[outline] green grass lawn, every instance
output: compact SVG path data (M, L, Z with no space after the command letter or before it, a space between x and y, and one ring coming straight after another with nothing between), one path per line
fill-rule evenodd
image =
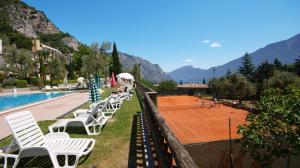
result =
M111 118L103 129L100 135L93 136L89 136L86 134L79 134L71 133L70 136L74 138L78 137L83 138L92 138L96 139L96 143L93 150L86 160L79 164L78 167L85 168L91 167L93 164L97 167L109 167L113 168L120 167L127 167L128 161L129 146L130 142L133 117L136 114L141 111L140 105L138 100L136 94L132 97L132 100L128 101L125 100L120 110L117 111L112 119ZM40 121L39 125L44 133L49 132L47 127L55 121ZM4 146L10 143L12 138L8 137L0 141L0 146ZM111 91L110 89L106 89L102 96L104 98L110 95ZM71 113L62 117L67 118L73 117ZM80 107L88 107L88 103L85 104Z

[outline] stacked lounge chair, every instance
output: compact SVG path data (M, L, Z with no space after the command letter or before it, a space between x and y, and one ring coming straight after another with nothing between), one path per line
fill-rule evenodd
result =
M18 154L11 154L0 152L0 158L4 158L4 167L7 168L8 158L12 158L16 161L12 167L16 167L21 159L25 157L31 157L49 155L51 162L55 168L73 168L77 167L80 158L89 154L92 150L95 144L95 140L91 138L72 138L65 132L68 126L84 127L88 135L100 135L102 128L121 106L124 100L131 100L132 94L132 89L128 89L127 92L113 94L107 98L97 103L91 104L90 109L81 109L77 110L73 113L75 118L65 119L60 119L56 122L48 127L50 132L49 134L44 135L32 115L30 111L25 111L12 114L5 117L13 133L14 140L12 144L15 144L19 150ZM62 155L63 159L59 159Z
M16 167L20 159L26 157L31 157L38 156L49 155L49 156L54 167L57 168L63 167L64 168L75 168L77 165L80 158L81 157L90 153L94 147L95 141L94 139L78 138L70 138L68 134L64 133L51 133L44 135L32 115L30 111L24 111L9 115L5 117L13 133L14 140L16 141L20 149L17 158L15 155L16 161L13 167ZM58 156L64 156L63 164L59 163ZM75 157L75 161L72 163L70 160Z

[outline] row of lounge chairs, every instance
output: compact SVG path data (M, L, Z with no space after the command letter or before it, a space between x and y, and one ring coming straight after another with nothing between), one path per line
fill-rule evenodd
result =
M4 158L3 168L6 168L8 163L8 158L16 159L15 160L13 167L16 167L21 158L39 156L49 155L54 168L72 168L77 167L80 158L89 154L92 150L95 144L95 139L91 138L71 138L66 132L66 128L70 126L80 127L84 127L88 135L99 135L102 128L106 123L116 112L121 106L124 100L130 100L133 93L128 92L124 93L114 94L107 98L97 103L91 104L90 109L80 109L73 112L74 118L66 119L60 119L56 122L48 127L50 133L44 135L30 111L25 111L12 114L5 117L12 131L14 140L12 144L17 145L19 151L17 155L4 153L0 151L0 159Z

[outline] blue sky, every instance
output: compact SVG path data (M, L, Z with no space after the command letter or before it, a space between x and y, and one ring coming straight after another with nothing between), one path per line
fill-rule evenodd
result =
M28 4L44 12L62 31L67 32L73 35L80 41L87 44L94 42L111 41L116 41L119 51L142 57L154 63L160 64L164 71L168 72L184 65L191 65L205 69L214 66L223 64L231 60L242 56L246 51L252 52L270 43L286 39L300 33L300 1L296 0L224 0L222 1L212 0L106 0L23 0Z

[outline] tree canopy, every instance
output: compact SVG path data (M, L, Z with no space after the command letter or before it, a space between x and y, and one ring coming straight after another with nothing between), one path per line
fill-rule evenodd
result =
M82 58L82 62L83 64L81 70L82 74L86 77L89 78L94 75L97 74L106 74L106 68L108 65L108 61L106 56L100 52L100 49L98 43L93 43L90 47L90 49L87 55L84 55Z
M292 87L287 87L284 89L272 89L266 90L257 103L255 107L259 110L259 114L249 113L246 119L247 123L239 126L238 133L242 136L241 143L244 150L248 152L255 160L260 163L262 167L271 167L272 161L276 158L283 157L287 157L287 164L288 166L289 156L299 154L300 150L300 112L300 89Z
M52 79L56 80L63 79L65 76L67 72L64 65L61 60L60 60L56 58L52 59L49 63L48 68L48 73L52 74L51 75L51 81Z
M242 66L239 67L238 72L244 76L249 80L251 80L251 79L253 75L253 73L255 69L255 67L252 61L252 57L247 53L245 53L245 54L242 58Z
M223 98L236 99L241 100L249 98L255 95L256 89L254 85L243 76L239 74L235 73L224 77L219 78L215 80L215 85L218 98L219 97ZM211 80L209 84L211 87L213 84L213 82Z
M174 91L176 89L177 83L175 81L171 80L164 80L166 81L162 81L159 85L158 88L158 92L162 93L166 93Z
M113 71L115 73L113 74L118 74L122 72L122 68L121 64L119 60L119 55L116 44L115 42L113 45L112 58L109 70L110 70L110 75Z
M131 72L134 77L136 81L140 81L140 75L139 64L137 63L135 63L133 67Z
M295 74L290 72L282 71L275 71L273 76L270 78L268 83L269 87L276 88L284 89L285 88L289 85L293 84L294 85L300 87L300 78ZM265 80L265 84L266 86L266 82Z
M7 47L5 52L8 53L3 55L5 61L7 65L4 69L7 72L11 72L15 75L19 77L20 79L24 79L25 78L33 72L33 62L31 53L27 50L23 49L17 49L16 45L13 44L13 45Z

